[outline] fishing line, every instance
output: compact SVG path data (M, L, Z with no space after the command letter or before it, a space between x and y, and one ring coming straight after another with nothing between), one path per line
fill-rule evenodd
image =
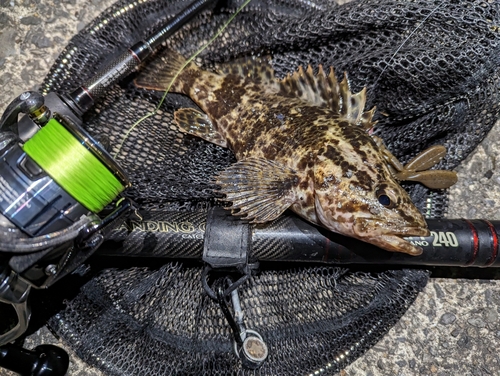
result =
M375 81L372 86L372 90L376 87L377 83L393 60L400 51L402 48L411 38L435 12L446 2L444 1L443 1L437 5L417 26L408 36L403 42L396 50L389 60L385 67L384 67L382 71Z
M24 152L29 156L58 184L77 201L90 211L98 213L116 197L128 184L126 178L118 176L111 171L111 166L104 162L102 157L105 152L98 149L91 138L84 134L80 137L71 132L68 128L53 118L23 145Z
M166 89L160 101L156 107L153 111L147 114L142 117L130 127L127 131L116 152L113 157L116 158L120 152L125 142L128 138L131 132L141 123L150 117L155 115L163 103L171 87L177 78L184 69L201 53L211 44L216 40L229 25L240 12L249 4L251 0L246 0L226 22L222 26L210 40L203 46L192 55L177 72Z

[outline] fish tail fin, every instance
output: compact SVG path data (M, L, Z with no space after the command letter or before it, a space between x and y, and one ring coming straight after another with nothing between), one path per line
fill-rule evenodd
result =
M187 64L187 59L185 58L178 52L170 49L165 52L155 60L145 67L145 68L134 81L134 84L138 87L153 90L164 91L168 89L170 92L174 92L186 94L182 81L185 81L184 77L200 70L193 62Z

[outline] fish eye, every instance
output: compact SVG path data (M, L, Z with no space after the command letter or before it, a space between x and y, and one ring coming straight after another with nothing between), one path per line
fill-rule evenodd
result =
M391 189L387 190L382 187L378 189L377 189L375 193L376 197L380 204L386 208L390 209L394 208L397 204L397 199L395 195L392 191Z
M391 201L389 197L390 196L384 195L386 194L382 194L378 196L378 199L379 203L385 207L389 207L391 205Z

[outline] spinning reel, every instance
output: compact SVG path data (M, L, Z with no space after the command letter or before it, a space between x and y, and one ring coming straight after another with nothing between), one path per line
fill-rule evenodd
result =
M5 325L0 332L0 345L4 345L16 339L26 331L30 316L30 311L27 302L31 287L47 288L73 271L95 252L111 229L120 225L134 209L133 203L120 194L131 185L126 174L110 155L103 144L89 135L82 127L82 116L101 97L105 95L108 88L129 74L146 58L156 51L159 45L213 1L196 0L171 19L149 38L134 45L82 86L70 93L62 95L50 93L44 97L36 92L24 92L10 103L0 120L0 303L0 311Z

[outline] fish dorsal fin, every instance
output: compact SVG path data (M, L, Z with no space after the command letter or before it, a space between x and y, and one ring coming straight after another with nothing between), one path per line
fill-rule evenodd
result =
M332 67L326 75L321 64L319 65L318 74L314 75L312 67L309 65L305 71L301 65L298 70L292 74L290 74L280 82L280 93L297 97L310 104L329 108L342 117L350 122L361 126L366 129L370 129L374 124L372 120L374 109L364 112L364 108L366 101L366 88L355 94L351 93L346 73L343 79L339 84Z
M234 74L250 79L257 84L261 84L279 88L278 81L276 78L274 70L271 64L271 58L268 56L245 56L220 65L217 70L220 73L225 75Z

